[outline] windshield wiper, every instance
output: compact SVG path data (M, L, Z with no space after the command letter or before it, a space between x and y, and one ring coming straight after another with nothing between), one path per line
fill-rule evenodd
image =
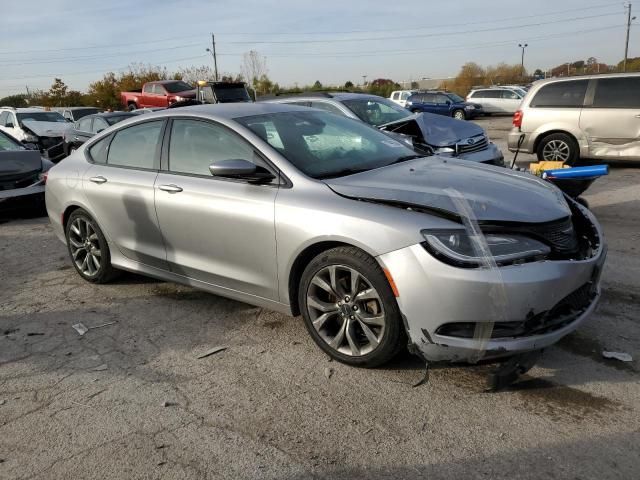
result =
M334 178L351 175L364 172L370 170L366 168L358 169L351 168L347 168L333 172L328 172L324 174L320 175L315 178L319 179L327 179Z

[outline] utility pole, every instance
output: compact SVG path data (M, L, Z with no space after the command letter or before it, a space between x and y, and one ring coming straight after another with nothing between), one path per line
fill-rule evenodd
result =
M524 80L524 71L525 73L524 66L524 56L526 47L528 47L528 44L526 43L522 44L518 44L518 46L522 49L521 60L521 76Z
M632 4L629 2L625 7L628 11L627 27L626 31L626 35L625 50L623 68L623 72L627 72L627 64L628 54L629 40L631 23L636 17L631 17Z
M367 75L362 75L363 81L363 86L366 86L366 81Z
M214 63L214 69L215 81L219 81L218 80L217 57L216 56L215 37L213 33L211 34L212 44L212 48L207 48L206 51L210 52L212 55Z

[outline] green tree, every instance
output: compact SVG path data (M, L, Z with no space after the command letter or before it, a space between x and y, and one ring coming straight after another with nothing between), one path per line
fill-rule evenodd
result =
M64 106L66 95L67 95L68 87L60 78L55 78L53 83L46 95L46 106Z
M29 105L28 98L26 94L18 94L14 95L11 95L0 99L0 106L5 106L17 108L28 107Z
M347 81L346 83L345 81L344 88L347 89L352 89L354 86L353 82L349 81Z
M319 90L323 88L323 87L320 81L318 80L316 80L313 85L312 88L314 90Z
M389 97L392 91L400 88L399 84L390 79L385 79L379 78L375 79L367 84L367 91L372 94L377 95L384 97Z

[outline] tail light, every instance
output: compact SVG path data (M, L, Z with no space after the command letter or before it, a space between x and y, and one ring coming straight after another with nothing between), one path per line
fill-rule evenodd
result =
M514 127L521 128L523 119L523 113L520 109L514 113L513 119L513 123L512 121Z
M43 172L39 174L39 177L43 184L46 184L48 177L48 170L47 172Z

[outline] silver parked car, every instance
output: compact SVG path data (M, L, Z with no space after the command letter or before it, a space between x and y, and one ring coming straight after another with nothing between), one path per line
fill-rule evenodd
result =
M516 151L520 142L520 151L537 154L540 160L563 161L570 165L575 163L581 158L612 160L640 160L640 73L628 74L614 74L548 79L535 82L523 101L520 108L514 115L513 126L507 142L511 151Z
M288 314L301 314L314 341L333 358L352 365L373 366L386 362L405 346L429 361L458 361L500 358L542 349L577 328L593 310L600 295L599 276L606 253L602 232L591 212L567 198L556 187L528 174L438 156L420 157L402 143L361 122L318 110L279 103L207 105L168 110L121 122L94 137L50 171L45 195L53 231L67 244L71 261L81 277L96 284L111 280L118 268L188 285Z

